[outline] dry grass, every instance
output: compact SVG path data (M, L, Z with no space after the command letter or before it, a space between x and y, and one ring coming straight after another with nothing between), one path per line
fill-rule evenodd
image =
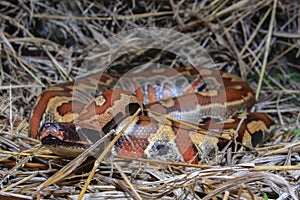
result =
M297 0L283 1L260 0L208 1L186 1L164 0L142 1L90 1L86 0L72 1L0 1L0 92L1 96L0 113L0 197L4 198L10 196L14 199L47 198L63 198L76 199L81 191L91 198L158 199L212 199L284 199L299 198L300 153L300 111L300 67L299 62L300 28L300 8ZM69 80L92 69L81 67L90 51L105 38L117 33L139 27L152 27L169 28L182 32L204 46L216 63L217 68L241 75L257 90L258 103L253 110L267 113L273 116L277 124L275 135L265 147L249 152L226 152L221 160L209 165L193 165L173 163L163 163L149 160L115 159L111 162L107 159L101 164L89 183L86 191L82 190L93 165L88 165L84 155L72 161L49 155L45 150L40 149L38 141L28 137L28 124L32 108L37 97L43 89L51 85ZM110 64L110 72L122 73L132 67L151 62L157 62L167 65L184 65L187 60L161 50L133 50ZM106 63L109 50L104 48L99 59ZM131 41L129 35L126 42Z

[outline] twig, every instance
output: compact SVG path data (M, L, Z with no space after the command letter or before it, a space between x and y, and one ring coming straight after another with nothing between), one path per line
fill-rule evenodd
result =
M270 23L268 32L267 37L265 48L265 52L263 62L262 67L258 84L256 92L256 99L260 98L259 97L260 91L262 86L262 82L263 80L266 67L268 58L271 41L273 28L275 20L276 9L277 5L277 0L274 0L273 5Z

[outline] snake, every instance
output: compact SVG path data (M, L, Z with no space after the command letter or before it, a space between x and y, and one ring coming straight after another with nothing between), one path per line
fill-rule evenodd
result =
M265 113L249 112L255 104L254 92L244 79L236 75L215 69L188 67L178 67L176 68L156 68L144 70L134 70L120 76L112 73L97 73L68 82L57 84L47 89L40 94L33 109L29 129L31 136L40 140L42 144L56 154L65 157L75 157L100 140L107 136L99 151L103 150L114 137L121 132L110 151L113 155L137 158L157 159L165 161L197 163L206 156L212 155L217 150L234 146L249 148L260 146L273 136L274 122L272 117Z

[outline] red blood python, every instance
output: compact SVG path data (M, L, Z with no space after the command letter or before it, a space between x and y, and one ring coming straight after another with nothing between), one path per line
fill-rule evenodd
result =
M71 82L56 85L47 89L39 96L32 114L30 125L30 132L33 137L38 137L42 143L58 155L69 157L75 157L110 131L114 129L116 133L128 124L123 135L119 138L112 149L112 153L121 156L129 156L178 162L197 162L199 157L207 155L217 148L222 148L230 141L234 140L245 146L254 147L261 144L272 136L273 121L269 115L262 113L250 113L238 114L242 110L249 110L255 103L254 93L247 83L238 76L216 70L189 68L156 69L140 72L134 72L121 78L109 74L93 75L77 80L75 84Z

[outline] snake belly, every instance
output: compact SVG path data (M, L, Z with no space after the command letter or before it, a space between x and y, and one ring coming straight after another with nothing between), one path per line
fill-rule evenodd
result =
M272 130L275 124L269 115L262 113L247 112L255 103L254 93L248 84L239 77L235 75L211 69L199 69L191 68L176 68L154 69L141 72L135 71L119 77L109 74L93 75L71 82L56 85L47 89L39 96L32 114L30 125L30 133L32 137L39 138L42 143L56 154L66 157L75 157L108 133L113 130L117 133L126 127L123 134L116 142L111 152L115 155L156 159L167 161L196 163L199 159L210 154L213 150L223 148L230 142L234 143L238 142L240 146L253 147L260 145L272 136ZM105 149L106 143L102 143Z

